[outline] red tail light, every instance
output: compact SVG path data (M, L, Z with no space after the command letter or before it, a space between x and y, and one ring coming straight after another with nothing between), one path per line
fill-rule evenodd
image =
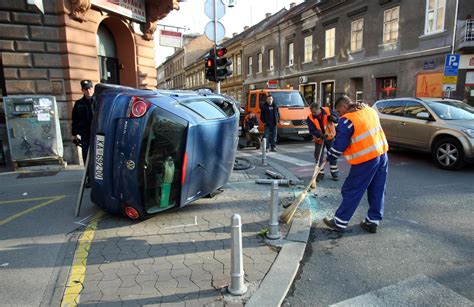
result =
M187 164L188 160L187 152L185 152L183 159L182 171L181 180L181 185L185 185L184 184L186 177Z
M126 216L133 220L138 219L140 216L139 212L134 208L130 206L126 206L124 209L124 212Z
M131 103L129 108L129 112L128 116L131 118L139 118L143 116L147 111L151 105L151 103L139 97L132 97Z

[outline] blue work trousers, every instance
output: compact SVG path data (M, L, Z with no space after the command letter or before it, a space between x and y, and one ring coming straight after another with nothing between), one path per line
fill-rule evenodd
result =
M343 185L341 191L343 200L335 214L335 223L339 226L345 229L358 206L366 190L367 190L369 208L367 216L368 220L377 224L382 220L384 211L384 201L385 191L388 169L388 158L386 152L385 154L363 163L351 166L350 172Z
M319 165L323 165L322 164L326 156L324 152L325 148L328 152L334 143L334 139L330 139L332 140L326 140L321 144L315 143L314 157L317 164L318 162L318 156L321 151L321 155L319 157ZM333 159L335 160L329 160L330 169L331 175L338 175L338 172L337 159ZM324 174L324 168L320 173ZM322 149L322 152L321 149L322 146L326 147Z
M267 142L267 148L274 148L276 147L277 135L277 127L276 125L274 126L265 125L264 128L264 138L266 138Z

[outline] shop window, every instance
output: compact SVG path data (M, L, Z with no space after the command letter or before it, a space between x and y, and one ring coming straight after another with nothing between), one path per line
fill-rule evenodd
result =
M377 95L378 99L381 99L392 98L396 97L397 83L397 78L395 77L389 77L387 78L378 78L377 81Z

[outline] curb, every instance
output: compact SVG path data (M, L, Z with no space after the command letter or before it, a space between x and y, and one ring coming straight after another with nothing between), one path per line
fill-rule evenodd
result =
M285 298L293 282L298 270L305 251L311 228L312 220L310 210L300 210L294 218L287 236L283 241L283 245L276 259L257 290L245 305L251 307L272 306L280 306ZM300 180L280 165L273 162L267 162L288 179ZM307 196L298 208L310 208L310 201Z

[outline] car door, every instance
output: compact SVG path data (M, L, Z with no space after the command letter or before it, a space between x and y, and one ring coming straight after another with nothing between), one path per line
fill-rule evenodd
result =
M404 146L425 151L429 151L429 143L433 128L433 120L420 119L415 116L419 113L422 112L430 113L422 103L417 101L406 101L403 116L403 118L400 118L398 132L400 141ZM430 114L430 118L433 119L433 118Z
M398 100L391 100L389 101L385 101L383 107L379 109L380 114L380 121L385 134L389 143L394 144L399 144L401 143L399 131L400 123L403 119L403 114L406 101Z

